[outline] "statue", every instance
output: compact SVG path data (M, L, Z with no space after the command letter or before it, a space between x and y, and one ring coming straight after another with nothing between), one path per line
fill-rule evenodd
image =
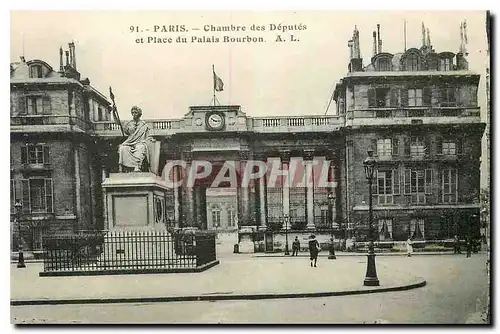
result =
M142 172L151 171L151 161L152 146L154 141L152 136L150 134L150 130L147 124L139 118L142 116L142 111L138 106L133 106L131 109L133 120L126 123L123 127L123 131L128 137L119 147L119 172L128 172L126 171Z

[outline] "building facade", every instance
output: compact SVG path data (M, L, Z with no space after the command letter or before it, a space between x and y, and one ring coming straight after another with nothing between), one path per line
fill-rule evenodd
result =
M212 174L190 186L172 187L165 202L165 215L171 227L191 227L228 230L249 226L268 235L272 231L290 230L321 234L333 233L339 238L366 239L368 226L368 185L362 168L368 150L374 150L378 163L373 187L374 221L378 241L400 241L408 239L440 240L479 232L479 194L481 138L484 130L477 101L479 75L469 72L465 52L434 52L427 34L420 49L412 48L396 54L382 52L380 35L374 35L374 53L369 65L364 67L359 50L359 32L356 28L349 44L351 56L347 75L337 84L333 98L336 102L336 115L250 117L238 106L192 106L182 119L147 120L147 109L144 116L155 141L157 163L153 169L168 183L187 179L186 169L176 167L167 171L165 165L180 159L190 168L202 160L210 162ZM70 44L64 66L62 48L60 52L60 70L55 71L43 61L35 60L11 64L11 198L22 200L26 233L36 235L29 247L41 247L40 233L60 233L104 228L105 220L101 183L110 173L118 171L117 147L123 139L118 126L111 117L109 101L77 72L74 45ZM276 163L289 184L274 185L265 174L246 187L240 181L236 187L214 192L209 186L228 161L238 162L261 161L268 165ZM332 186L325 187L315 182L295 182L299 179L316 180L317 173L323 173ZM313 161L326 161L327 170L314 169Z
M110 105L106 97L92 87L88 79L82 79L77 69L74 43L69 43L69 50L65 52L65 64L62 47L60 51L60 66L58 71L42 60L33 60L27 61L21 56L21 61L10 65L11 98L11 143L10 147L11 213L15 213L13 203L16 199L22 202L22 233L28 235L24 238L28 248L41 248L41 235L45 230L54 233L65 233L94 228L102 224L102 215L103 207L100 199L102 177L98 149L92 127L100 122L109 123ZM18 234L18 228L13 226L13 234ZM17 246L17 238L13 238L12 245Z
M379 240L405 240L409 237L424 240L449 239L456 234L462 236L479 232L480 143L485 125L481 122L477 96L479 75L469 72L463 43L457 54L447 51L437 53L431 46L429 32L424 30L421 49L412 48L395 54L382 51L380 32L373 32L373 54L369 66L363 66L363 60L359 58L359 33L356 29L349 44L351 51L349 73L337 85L334 96L340 114L345 114L346 164L348 219L356 234L366 235L368 208L368 186L364 176L363 163L368 149L373 150L378 162L378 168L374 176L373 189L374 221Z

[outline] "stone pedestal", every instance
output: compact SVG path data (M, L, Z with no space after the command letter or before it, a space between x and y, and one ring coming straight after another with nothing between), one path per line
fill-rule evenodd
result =
M106 178L102 184L105 201L105 229L109 231L166 231L166 225L165 208L166 191L169 189L164 182L152 173L135 172L131 173L112 173Z
M108 266L115 266L131 264L142 266L157 263L161 266L169 266L172 260L176 257L173 239L166 227L167 220L166 213L166 193L169 189L162 180L152 173L133 172L131 173L111 173L102 184L105 201L105 228L108 232L105 238L104 250L107 254L103 258ZM157 261L159 257L165 261Z

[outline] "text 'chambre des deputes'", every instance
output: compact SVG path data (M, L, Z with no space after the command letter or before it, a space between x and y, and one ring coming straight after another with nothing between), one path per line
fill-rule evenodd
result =
M147 25L130 25L129 32L134 35L136 44L197 44L220 43L255 43L276 42L280 43L285 42L299 42L301 36L300 32L307 30L307 25L300 23L289 24L287 23L271 23L267 24L233 25L235 24L225 25L203 24L205 25L190 27L186 25L172 25L164 24L145 26Z

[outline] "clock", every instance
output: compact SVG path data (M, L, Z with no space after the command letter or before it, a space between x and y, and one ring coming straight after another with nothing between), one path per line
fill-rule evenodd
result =
M210 130L215 131L222 130L224 127L225 123L225 119L223 114L218 112L210 112L212 113L207 113L206 117L206 121L207 129Z

